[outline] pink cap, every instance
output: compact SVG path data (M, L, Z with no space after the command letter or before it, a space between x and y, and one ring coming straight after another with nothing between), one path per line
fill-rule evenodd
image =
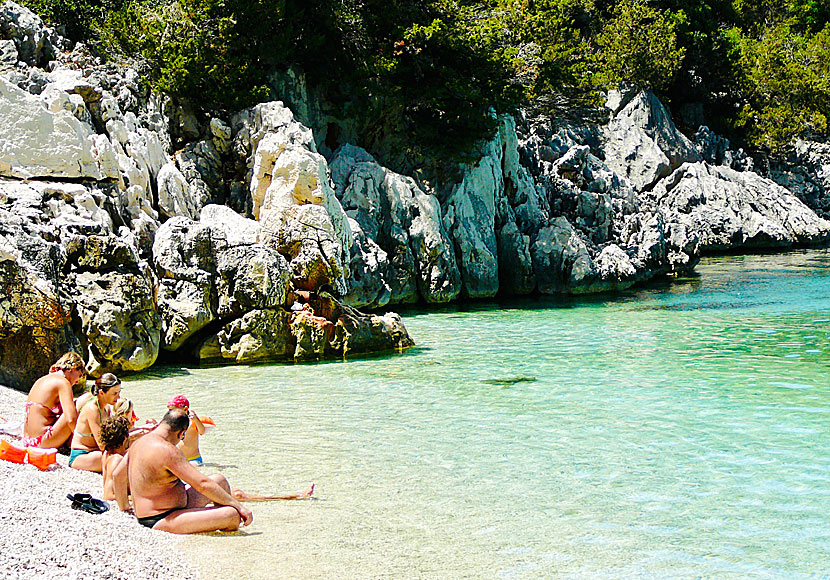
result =
M189 402L187 398L182 395L178 395L171 398L168 402L167 406L172 407L189 408Z

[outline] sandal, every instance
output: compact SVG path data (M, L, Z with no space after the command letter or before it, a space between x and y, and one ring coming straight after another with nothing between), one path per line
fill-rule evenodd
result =
M109 510L109 505L104 501L94 498L90 494L82 493L78 493L74 494L68 494L67 497L72 503L72 508L85 511L89 513L100 514Z

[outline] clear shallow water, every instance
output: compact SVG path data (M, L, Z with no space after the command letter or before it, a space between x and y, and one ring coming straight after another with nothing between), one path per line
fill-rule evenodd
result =
M296 491L315 481L317 501L251 504L256 520L243 534L185 538L182 544L207 577L248 578L830 578L830 251L812 251L773 256L727 257L707 260L698 267L699 277L611 297L498 303L401 312L418 347L404 354L364 360L315 364L161 370L127 382L123 392L135 401L140 415L160 416L170 394L186 393L197 413L214 417L218 427L201 440L208 471L222 470L236 487L255 492Z

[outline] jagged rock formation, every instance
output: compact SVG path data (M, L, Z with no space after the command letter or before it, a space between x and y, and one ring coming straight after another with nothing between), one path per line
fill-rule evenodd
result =
M199 358L240 361L338 356L407 347L412 343L399 317L363 315L334 300L323 303L329 319L313 308L319 289L328 287L345 294L352 236L348 221L330 185L326 160L315 151L309 130L296 123L291 112L279 103L267 103L238 114L229 123L214 118L204 133L168 100L149 92L134 71L100 63L80 47L64 52L65 42L28 10L8 1L0 9L0 33L4 42L0 62L0 288L0 382L25 388L68 348L84 351L90 373L137 371L153 365L161 349L189 353ZM214 203L223 201L252 210L256 222ZM193 139L174 154L172 144L183 137ZM226 176L237 174L240 180L228 185ZM285 332L271 332L280 322Z
M435 197L427 194L411 179L381 167L365 150L346 144L337 150L330 166L337 196L353 224L352 260L347 301L354 306L382 306L389 302L398 303L417 302L420 296L429 303L445 302L454 299L460 291L460 282L452 245L443 226L440 204Z
M627 179L636 190L640 191L652 187L658 180L667 176L683 162L693 162L698 160L698 154L692 143L676 129L668 113L653 93L644 91L611 92L607 105L613 114L603 133L603 155L606 163L611 170Z
M654 277L689 273L705 251L828 243L830 224L812 210L828 213L828 147L818 144L797 144L792 157L804 167L770 164L769 174L778 184L753 172L752 159L703 126L691 141L677 130L664 106L650 92L624 91L608 95L608 123L579 125L548 118L501 117L496 136L480 146L478 162L458 167L457 178L440 184L394 172L348 139L359 133L352 127L336 128L296 74L283 85L300 118L281 102L268 102L201 125L189 111L148 90L134 70L97 61L80 45L72 48L26 9L7 1L0 6L0 289L0 382L24 388L67 348L81 348L93 373L136 371L152 365L161 352L208 361L304 360L399 348L412 344L399 315L364 315L353 308L422 301L432 303L491 296L615 291Z
M712 166L702 162L684 164L670 176L659 183L649 194L659 207L699 235L702 249L720 251L741 248L770 248L819 243L830 239L830 222L823 220L786 189L769 180L751 172L739 172L724 166Z
M769 178L786 188L824 219L830 220L830 144L825 142L800 140L795 142L786 155L770 160L767 172Z

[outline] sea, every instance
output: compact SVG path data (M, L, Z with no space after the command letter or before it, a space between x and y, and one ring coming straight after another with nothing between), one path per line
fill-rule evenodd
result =
M314 363L208 367L160 367L125 380L122 395L133 399L139 416L160 418L170 395L185 394L196 413L217 423L200 441L206 473L222 472L234 488L264 494L300 491L315 483L313 500L252 503L254 523L238 532L205 534L180 539L183 557L207 578L268 579L798 579L830 578L830 250L806 250L780 254L704 258L691 277L647 285L614 294L565 298L516 298L441 306L397 308L417 346L398 354Z

